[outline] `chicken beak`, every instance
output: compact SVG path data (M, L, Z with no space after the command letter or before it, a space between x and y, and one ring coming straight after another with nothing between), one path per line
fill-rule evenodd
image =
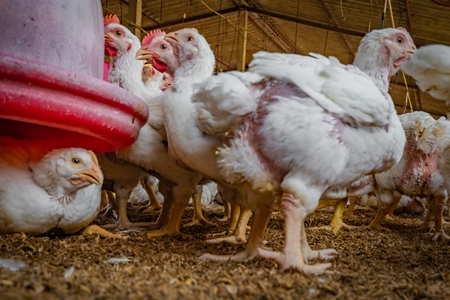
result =
M112 42L113 42L113 39L110 37L106 35L104 35L104 37L105 41Z
M103 175L99 168L96 168L99 170L97 170L93 168L90 170L86 171L82 171L75 173L80 176L81 180L80 183L83 182L89 182L93 184L96 184L101 186L103 183Z
M155 73L153 65L149 63L147 63L143 66L145 67L143 68L148 70L149 77L154 77Z
M148 62L152 62L154 57L154 56L153 52L149 51L146 47L141 47L137 52L135 57L139 60L144 60Z
M176 32L171 32L165 35L167 36L164 37L164 41L165 40L171 44L172 46L177 43L178 43L177 34Z
M407 51L408 59L414 54L417 49L414 45L414 48L411 48Z
M88 153L90 154L91 158L94 163L94 165L90 170L86 170L80 171L76 173L81 178L73 179L71 180L74 185L77 185L83 182L89 182L93 184L96 184L101 186L103 183L104 177L99 165L98 160L96 156L93 152L89 150Z

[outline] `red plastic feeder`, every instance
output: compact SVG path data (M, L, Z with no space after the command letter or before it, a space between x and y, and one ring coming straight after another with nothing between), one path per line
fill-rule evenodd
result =
M20 139L32 139L53 140L58 147L81 147L97 151L113 151L125 148L134 142L138 136L140 128L145 124L148 116L148 109L143 101L125 90L103 81L104 44L103 23L100 1L46 0L15 0L13 6L9 0L0 0L0 10L3 14L0 23L6 32L0 44L0 135L5 135Z

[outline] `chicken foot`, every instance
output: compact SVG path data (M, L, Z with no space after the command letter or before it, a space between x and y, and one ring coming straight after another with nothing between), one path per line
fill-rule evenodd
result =
M401 196L399 193L399 195L383 194L379 195L377 194L378 211L376 216L367 227L369 229L377 229L389 231L389 229L382 226L381 225L382 222L386 215L387 215L396 207L400 200ZM379 200L383 197L386 200L384 201Z
M209 221L203 216L201 200L202 199L203 189L201 185L198 185L194 194L192 197L193 199L194 215L192 221L188 223L183 225L183 227L188 227L196 225L198 225L217 226L218 225L214 223Z
M158 212L162 210L162 205L160 204L158 199L151 185L151 182L149 182L148 178L145 178L140 181L142 186L145 190L149 198L149 203L143 212L145 213L149 213Z
M349 206L345 214L346 216L350 216L353 215L355 207L356 204L359 198L358 196L349 196L348 198Z
M232 244L237 245L245 244L247 241L245 235L247 229L247 225L250 217L251 215L251 210L247 209L239 209L239 218L236 225L233 227L235 227L232 234L228 236L210 239L206 240L207 243L219 243L223 242Z
M248 242L244 251L241 252L234 255L218 255L207 253L204 254L199 257L199 261L215 261L224 262L231 261L244 262L253 259L257 254L260 249L266 249L263 245L263 236L270 218L273 209L271 204L266 206L262 204L258 209L253 212L253 216L252 221L251 230Z
M163 212L167 215L165 216L170 216L167 224L160 229L154 230L147 232L147 237L155 237L169 235L181 235L180 229L180 225L183 213L191 195L193 194L193 190L187 186L177 185L172 189L173 201L168 204L164 203L163 208ZM165 201L169 198L164 195L166 200Z
M216 221L221 222L225 222L231 219L231 203L222 199L224 208L224 214L223 218L216 218ZM219 193L218 195L220 196Z
M240 205L234 204L230 204L231 208L231 212L229 225L227 230L225 231L209 234L208 233L207 238L215 237L224 235L228 235L232 234L235 230L239 219L241 209Z
M130 221L127 214L127 203L131 193L132 189L126 188L117 188L116 191L116 198L118 203L119 209L119 224L118 226L120 230L127 229L125 230L141 229L152 225L152 223L148 222L142 222L134 223L130 222Z
M350 230L357 228L357 227L349 225L343 222L343 215L347 201L347 199L342 199L337 201L334 205L334 210L333 217L329 225L316 227L309 227L309 229L323 229L330 230L335 234L336 234L343 228ZM320 200L318 208L316 210L326 206L327 205L321 205L322 200L321 202Z
M275 260L281 270L292 268L299 270L308 275L312 274L319 275L324 273L326 269L330 267L330 263L310 265L305 264L311 257L320 256L326 258L335 252L335 250L331 249L324 250L324 252L317 251L315 252L310 249L306 239L306 234L302 233L304 230L304 221L307 213L305 207L302 205L300 200L296 199L290 194L284 193L281 201L282 209L285 221L285 245L282 252L275 252L262 249L258 249L258 255L265 258Z
M432 204L430 207L434 215L435 223L435 232L432 238L433 241L440 240L446 240L450 239L450 237L446 235L446 234L443 229L443 213L446 197L444 196L438 196L432 195L431 198L433 198Z
M118 239L128 238L128 236L124 236L123 234L119 233L115 234L108 231L104 229L97 225L89 225L81 230L79 233L80 235L85 236L96 234L97 234L102 237L107 238L120 238Z

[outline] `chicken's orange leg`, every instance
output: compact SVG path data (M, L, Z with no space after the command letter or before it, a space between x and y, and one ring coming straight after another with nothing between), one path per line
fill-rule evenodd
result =
M149 198L149 204L145 210L142 212L151 213L156 211L161 211L162 207L152 187L148 181L147 179L142 179L141 182L142 187L144 188Z
M377 229L390 230L386 228L381 226L381 224L385 216L390 212L392 208L397 202L393 195L389 193L390 194L383 194L377 195L378 212L376 216L367 227L367 228L372 229Z
M332 205L334 206L334 210L332 219L329 225L313 227L309 227L309 229L324 229L331 230L336 235L340 230L343 227L350 230L356 228L346 224L342 221L343 217L343 214L347 200L346 198L340 200L330 199L320 199L318 206L316 210Z
M229 225L227 230L221 232L209 234L206 236L209 238L225 235L229 235L233 233L235 231L240 215L241 208L240 205L235 204L231 204L231 216Z
M432 197L427 197L427 202L426 215L424 221L421 226L413 230L420 231L428 231L433 229L434 227L433 220L432 222L433 216L433 212L432 207L434 204L434 198Z
M394 203L391 204L391 207L386 217L389 218L395 218L394 215L394 211L399 203L401 199L401 196L396 196L394 199Z
M202 185L198 185L196 189L196 191L193 196L193 200L194 214L192 221L184 225L183 226L183 227L187 227L196 225L200 225L217 226L217 224L210 222L203 217L201 199L202 199L203 189Z
M432 238L433 241L440 240L446 240L450 239L450 237L446 235L446 234L443 229L443 215L444 203L446 199L445 197L441 196L434 196L430 196L434 198L433 205L431 208L434 214L435 224L435 232Z
M172 197L165 197L165 199L160 214L157 219L156 223L152 224L147 227L148 230L155 230L160 229L164 227L169 223L170 215L172 209L173 203L174 202Z
M230 219L231 217L231 206L230 202L226 201L222 199L224 208L224 214L223 218L217 218L215 219L219 222L224 222Z
M356 228L347 224L343 222L343 214L347 201L347 199L342 199L337 203L335 205L334 214L329 226L334 234L337 234L340 230L343 227L349 230Z
M108 231L104 229L97 225L89 225L81 230L79 233L81 235L85 236L94 234L98 234L99 236L107 238L125 238L127 237L119 233L115 234Z
M243 262L251 259L255 257L257 253L258 249L262 248L263 236L265 231L269 220L273 210L272 205L264 205L261 203L261 206L253 214L251 230L248 242L244 251L233 255L216 255L207 253L200 256L199 260L206 261L210 260L215 261L226 262L231 260L234 261ZM270 197L268 200L269 202L261 201L261 202L270 203Z
M131 189L127 188L119 188L117 189L116 190L116 199L118 203L119 207L119 229L125 229L129 230L136 229L140 229L143 227L147 227L153 224L148 222L134 223L130 222L127 213L127 203L131 193Z
M247 225L250 217L251 215L251 210L249 209L240 209L239 219L238 220L232 235L229 236L216 238L207 240L206 242L209 243L219 243L224 242L236 245L247 243L245 235L247 229Z
M354 196L349 196L348 199L349 203L350 203L348 208L346 212L346 215L349 216L353 215L355 205L359 198L360 197Z
M174 187L173 192L173 197L174 197L171 210L170 211L170 217L167 225L159 230L149 231L147 234L148 237L152 237L168 235L181 235L180 229L180 225L183 213L186 206L193 191L190 188L178 185L178 186Z

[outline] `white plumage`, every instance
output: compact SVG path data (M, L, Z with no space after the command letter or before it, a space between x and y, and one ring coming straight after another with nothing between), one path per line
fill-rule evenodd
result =
M436 99L445 100L449 106L450 102L450 47L443 45L428 45L420 47L412 57L409 62L405 63L402 67L406 74L410 75L415 79L417 84L422 91L427 92Z
M163 106L162 90L151 91L145 87L142 81L142 69L144 64L142 60L136 60L136 56L140 53L140 42L126 27L116 23L112 23L105 26L105 47L111 47L119 50L117 55L111 57L112 63L109 75L115 74L110 80L119 83L124 88L143 99L149 108L149 118L147 124L143 126L137 139L131 146L117 152L118 157L130 164L152 172L160 181L160 191L164 196L166 203L157 222L149 227L158 230L148 234L152 235L179 234L179 227L183 211L201 178L200 175L183 168L169 154L167 144ZM149 33L143 40L143 48L155 48L161 52L172 51L169 43L161 38L166 34L158 30ZM125 223L121 222L121 227L134 227L135 225L130 223L126 215L126 204L134 186L123 186L121 182L115 182L119 189L123 189L119 201L121 207L120 219L126 219ZM114 35L116 31L123 32L118 36ZM196 217L204 221L202 215ZM164 225L164 230L159 229Z
M418 112L404 114L399 116L407 139L401 160L390 169L384 172L374 175L376 183L375 188L379 209L377 215L369 226L376 228L381 226L381 222L384 217L393 207L403 194L412 197L417 196L430 198L429 205L435 212L437 222L436 229L436 233L433 239L446 238L442 228L442 206L438 212L434 207L437 200L443 205L448 193L445 178L445 174L439 165L439 161L444 150L450 143L450 122L442 117L437 120L433 119L427 112Z
M248 109L239 109L235 106L239 99L230 99L230 93L220 94L228 89L216 84L217 79L210 77L214 63L211 49L195 30L183 29L168 37L172 42L180 65L174 77L174 82L164 102L169 145L173 155L189 166L209 176L245 190L248 194L238 203L254 212L252 231L245 251L230 259L245 260L254 257L256 252L265 257L276 259L282 268L295 267L307 273L322 273L330 264L308 266L304 262L317 257L330 258L335 250L312 251L306 240L303 219L316 208L319 198L330 188L343 190L354 181L368 174L385 170L400 159L405 142L405 136L391 99L387 93L388 76L407 59L415 47L406 31L393 29L373 32L368 38L375 40L369 49L376 48L372 71L385 76L376 76L364 70L374 81L353 67L343 66L334 59L320 58L307 58L295 55L260 53L255 55L255 61L251 63L250 72L262 77L260 81L242 80L248 91L239 87L239 92L250 96L240 103L248 108L256 103L256 110L247 114ZM286 244L282 254L261 249L262 237L270 215L274 196L282 195L282 204L286 225ZM219 125L218 136L206 135L199 127L195 104L202 109L209 107L211 116L227 115L232 111L239 112L235 119L239 124L235 135L228 134L223 147L224 122L210 122L208 126ZM231 110L226 106L200 105L203 97L210 103L213 97L218 101L232 101ZM191 100L194 90L196 104ZM230 131L234 130L236 124L231 124ZM200 82L193 91L192 85ZM220 151L216 159L216 148ZM363 57L368 52L361 51ZM240 74L244 78L248 78L246 74ZM339 79L333 76L339 74Z
M0 233L6 233L23 232L29 234L40 235L54 230L58 230L68 234L75 233L90 224L95 218L98 212L100 204L100 191L103 180L103 176L94 153L85 149L75 148L50 150L41 143L34 141L20 141L2 136L0 143Z

